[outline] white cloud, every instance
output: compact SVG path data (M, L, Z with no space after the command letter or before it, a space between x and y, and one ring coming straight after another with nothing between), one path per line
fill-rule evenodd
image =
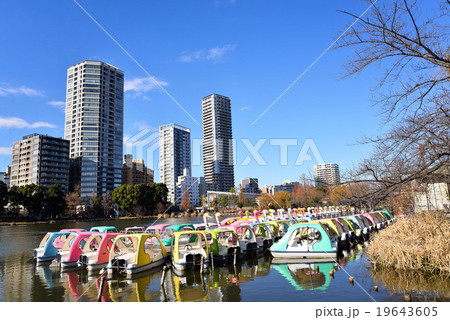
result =
M241 108L240 107L240 111L243 111L251 108L251 106L245 106Z
M236 0L217 0L213 3L217 6L225 6L234 5L236 2Z
M10 147L0 147L0 155L12 155L12 148Z
M216 47L209 49L203 49L181 56L177 61L184 62L208 61L216 63L222 61L227 53L232 51L235 49L235 45L228 45L220 47Z
M51 128L55 128L58 127L54 125L47 122L39 122L29 123L23 119L14 117L12 118L4 118L0 117L0 128L7 128L5 129L14 128L33 128L44 127Z
M24 95L30 97L44 97L45 95L43 91L38 90L26 87L27 86L22 86L14 88L15 87L11 87L8 85L2 84L0 87L0 96L14 95L18 96L19 95Z
M136 128L139 132L146 129L152 131L157 131L157 130L151 127L145 120L140 120L142 121L138 121L134 122L133 127L134 128Z
M205 59L204 58L204 50L201 50L194 52L187 55L181 56L178 60L178 61L183 62L192 62Z
M167 86L169 84L166 82L153 77L153 80L149 77L142 78L137 78L130 80L126 80L124 86L124 92L134 92L133 97L143 96L144 100L151 100L143 93L153 90L163 87Z
M65 111L65 102L63 101L50 101L46 103L48 104L61 110L61 111Z

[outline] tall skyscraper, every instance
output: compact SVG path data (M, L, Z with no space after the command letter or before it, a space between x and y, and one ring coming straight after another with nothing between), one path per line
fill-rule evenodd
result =
M202 119L203 141L203 162L206 187L208 191L224 191L228 192L234 185L233 145L232 136L231 105L230 98L216 94L212 94L202 99Z
M315 185L316 187L325 186L335 185L340 183L340 176L339 167L337 164L331 163L329 164L323 164L315 165L314 168L314 175Z
M107 191L111 192L121 184L123 151L124 75L123 71L106 63L98 61L84 61L69 67L67 74L67 83L65 127L65 139L70 140L71 176L71 185L80 184L81 197L89 197L93 194L105 195Z
M191 170L191 160L190 129L176 124L167 124L159 127L159 142L160 164L160 182L166 184L168 191L168 201L176 205L176 186L178 179L178 177L183 175L183 170L187 168L189 173Z
M22 140L13 144L13 150L10 182L11 186L23 186L29 184L43 185L47 188L54 184L60 184L65 193L68 191L69 177L69 141L63 139L37 134L32 134L24 136Z

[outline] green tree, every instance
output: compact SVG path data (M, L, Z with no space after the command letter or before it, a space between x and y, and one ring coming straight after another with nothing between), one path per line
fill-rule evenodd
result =
M112 198L113 202L122 210L130 213L141 214L147 214L156 210L157 203L161 203L164 207L167 203L167 198L168 190L165 184L161 183L152 183L150 184L124 185L119 186L113 191Z
M135 206L137 205L135 193L135 189L133 185L132 185L125 184L115 188L112 195L112 199L117 206L122 210L129 213L133 212Z
M4 207L8 204L8 192L7 185L2 181L0 181L0 212L2 212L4 211Z
M139 211L140 214L147 214L156 208L156 189L155 184L138 184L134 185L134 189L135 193L134 193L136 205L140 208Z
M154 202L155 204L159 202L160 202L165 205L167 204L167 200L168 192L167 186L163 183L156 183L155 186L156 191L155 196Z
M64 213L66 205L65 197L64 193L60 184L54 184L49 187L47 196L46 201L45 213L49 218L54 219L58 215Z
M227 208L228 204L228 200L227 196L223 196L221 199L220 203L221 207L226 208Z
M22 198L22 204L26 210L29 215L36 217L40 217L43 211L46 198L47 189L44 186L32 184L29 184L19 188Z
M13 187L12 185L8 191L8 197L9 203L12 208L12 211L17 213L18 211L19 213L19 206L22 205L22 199L21 192L19 187L14 185Z

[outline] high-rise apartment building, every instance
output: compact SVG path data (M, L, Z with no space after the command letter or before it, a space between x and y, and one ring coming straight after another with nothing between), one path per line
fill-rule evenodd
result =
M340 175L339 168L338 164L331 163L329 164L323 164L315 165L314 168L314 175L315 185L316 187L325 186L335 185L340 183Z
M98 61L84 61L69 67L67 74L66 110L65 123L65 139L70 140L71 176L70 185L80 184L81 197L89 197L93 194L105 195L107 191L112 192L122 181L123 134L124 92L124 73L117 68L106 63Z
M146 167L143 159L133 159L132 154L125 154L125 163L123 164L122 175L122 184L130 184L132 185L146 183L146 184L154 182L154 171Z
M67 193L69 185L69 141L63 139L37 134L32 134L24 136L22 140L13 144L10 183L11 186L23 186L29 184L43 185L47 188L54 184L60 184L63 190Z
M191 152L190 129L176 124L167 124L159 127L159 142L160 164L160 182L166 184L168 191L168 201L176 205L176 185L178 181L178 177L183 175L183 170L187 168L190 173L191 169Z
M208 191L224 191L228 192L234 185L233 145L232 136L231 105L230 98L216 94L212 94L202 99L202 119L203 141L203 162L206 187Z

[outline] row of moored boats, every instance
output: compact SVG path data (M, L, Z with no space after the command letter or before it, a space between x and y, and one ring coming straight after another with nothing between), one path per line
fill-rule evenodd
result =
M384 228L396 220L388 211L377 211L368 213L343 215L337 212L333 213L318 210L256 210L251 214L241 211L238 216L221 220L221 214L217 213L212 216L205 213L201 224L157 224L149 226L141 226L129 227L119 232L115 227L109 226L92 227L89 231L82 229L63 229L58 232L50 232L45 235L40 244L34 251L34 257L38 263L50 263L54 262L64 270L84 268L91 272L120 273L130 275L161 266L170 260L174 269L180 271L196 268L204 270L212 265L234 263L248 256L254 256L269 251L275 259L301 259L305 258L322 259L333 259L349 250L357 244L369 241L371 233ZM215 222L209 222L210 218L215 218Z

